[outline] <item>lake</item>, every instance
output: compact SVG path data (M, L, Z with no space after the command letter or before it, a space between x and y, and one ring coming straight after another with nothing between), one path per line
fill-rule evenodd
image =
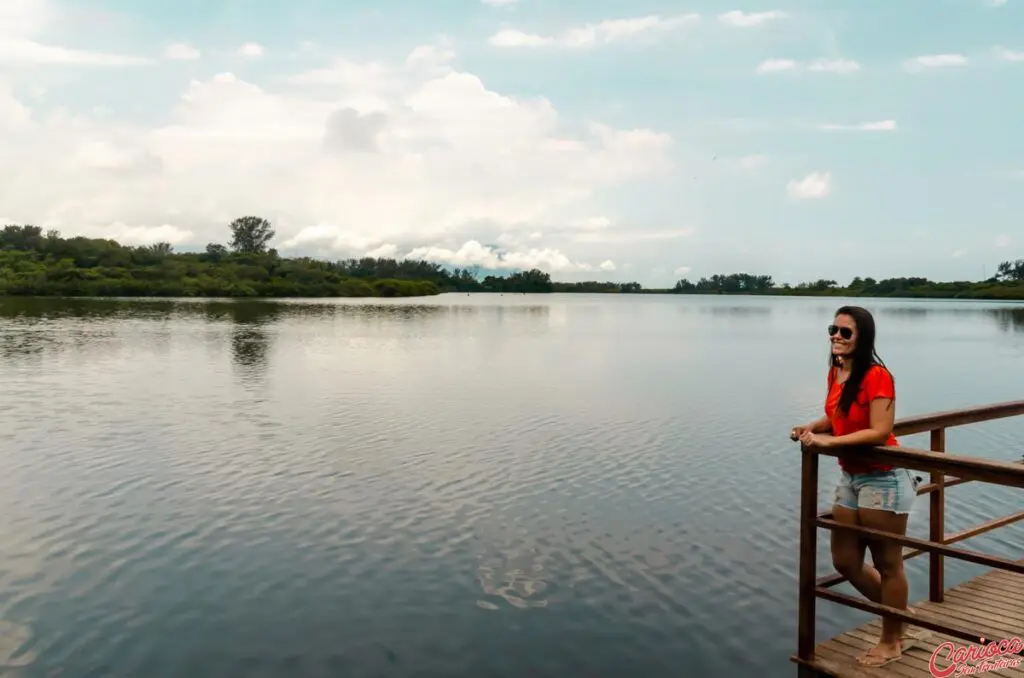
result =
M297 301L0 299L0 374L5 415L0 433L0 661L13 676L124 677L394 676L794 676L800 455L788 432L821 412L826 376L827 326L840 299L802 298L580 295L444 295L427 299ZM879 324L879 352L895 374L899 417L1024 397L1024 304L862 299ZM951 532L1021 509L1020 496L1005 488L972 484L949 490L946 527ZM950 430L947 450L1005 460L1020 459L1024 417ZM967 547L1019 558L1024 524L970 540ZM819 640L871 618L823 601L819 605ZM912 601L927 597L927 558L909 562ZM828 504L838 471L834 459L822 458L821 506ZM947 586L985 569L947 560ZM919 500L909 531L927 537L927 505ZM828 572L827 533L820 533L819 570ZM927 435L902 438L903 445L927 448Z

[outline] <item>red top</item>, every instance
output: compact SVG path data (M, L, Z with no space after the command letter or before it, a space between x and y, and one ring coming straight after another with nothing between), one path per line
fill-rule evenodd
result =
M895 399L894 381L890 372L880 365L872 365L865 375L855 402L851 404L848 414L843 414L837 407L844 384L836 382L834 369L829 370L828 383L829 389L825 404L825 413L831 420L833 436L840 436L870 428L870 402L879 398ZM887 471L894 468L890 465L856 459L856 453L838 457L840 468L851 474ZM885 446L899 446L897 439L890 433Z

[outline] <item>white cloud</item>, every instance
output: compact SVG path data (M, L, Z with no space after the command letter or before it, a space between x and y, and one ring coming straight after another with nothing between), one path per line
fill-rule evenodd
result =
M366 252L364 256L374 258L384 258L386 259L398 257L398 248L393 244L384 244L374 249Z
M533 248L523 252L504 252L490 246L486 246L475 240L466 241L458 250L434 246L416 248L405 254L403 258L424 260L462 267L478 266L482 268L499 270L526 269L536 268L554 273L590 271L595 269L592 265L573 261L560 251L547 248L541 249Z
M33 64L56 66L114 67L145 65L152 62L148 58L53 45L40 41L44 32L60 18L60 14L52 3L46 0L0 0L0 63L9 63L22 65Z
M686 14L669 17L663 17L656 15L623 19L609 19L596 24L590 24L569 29L556 36L545 36L513 29L503 29L492 35L489 41L494 46L502 48L533 48L549 46L570 49L588 48L600 45L657 38L688 25L699 22L700 18L699 14Z
M166 242L172 245L177 245L189 242L193 237L193 232L167 224L156 226L128 226L120 222L114 222L108 226L104 234L123 244L132 245L146 245L158 242Z
M252 42L248 42L241 46L238 50L239 55L253 58L263 56L265 52L265 48L260 44Z
M165 58L172 60L194 60L200 58L201 54L200 50L189 44L185 43L177 43L169 45L165 48L164 54Z
M5 62L25 64L72 65L92 67L117 67L143 65L153 62L148 58L83 50L42 44L31 40L4 39L0 37L0 63Z
M1003 6L1007 4L1007 0L986 0L986 4L991 7L999 7Z
M790 180L787 185L787 192L790 197L796 199L820 199L828 196L832 190L832 178L830 172L813 172L805 177L801 180Z
M756 72L762 74L788 71L792 71L797 69L800 65L795 60L789 59L772 58L763 61L756 67Z
M1000 234L995 241L995 247L1000 248L1005 248L1010 247L1013 243L1012 238L1007 234Z
M603 244L633 244L641 242L671 240L688 237L695 232L693 228L673 228L658 230L642 230L630 229L578 231L569 236L570 240L580 243Z
M4 90L0 81L0 131L5 129L12 133L20 132L30 124L32 115L31 109Z
M103 170L118 173L136 174L159 173L162 169L162 164L159 158L140 149L124 148L116 144L98 140L80 142L70 155L69 165L77 169L94 170Z
M847 74L858 72L862 68L858 62L847 59L817 59L809 62L805 65L798 61L786 58L773 58L761 62L755 69L757 73L764 74L782 72L788 72L806 69L810 73L824 73Z
M273 243L280 251L324 256L357 256L369 252L415 253L508 266L537 265L552 271L590 270L570 252L576 234L602 236L594 241L615 244L672 236L667 231L614 228L591 201L632 180L642 180L670 169L671 136L647 129L619 129L596 123L576 127L543 98L515 98L490 89L476 75L453 68L449 47L411 50L410 58L391 64L336 61L331 66L257 84L227 72L187 83L172 110L158 111L149 125L119 112L91 113L47 112L42 103L14 97L0 85L0 200L5 217L65 232L130 240L165 240L181 246L201 247L208 241L224 242L230 220L249 213L269 217L279 234ZM482 246L503 234L522 244L502 251ZM558 250L541 234L550 232L560 241ZM603 262L614 249L594 259Z
M788 17L787 13L779 10L774 10L759 12L746 12L735 10L718 15L719 21L728 25L738 27L753 27L761 25L771 21L782 19Z
M955 53L924 55L907 60L904 65L905 69L912 72L916 72L928 69L961 66L968 64L968 58L963 55Z
M1011 62L1020 62L1024 61L1024 52L1014 51L1001 47L996 47L994 50L996 57L1001 60Z
M445 65L456 57L454 49L446 43L442 45L423 45L413 49L406 58L406 64L411 66L422 65L429 67L437 67Z
M516 29L502 29L489 38L490 44L497 47L507 48L540 47L556 44L556 39L551 37L545 37L535 34L528 34Z
M682 276L688 274L692 270L690 266L680 266L674 270L674 275L678 276Z
M54 21L56 13L50 3L39 0L3 0L0 4L0 38L35 37L48 25Z
M951 258L961 258L967 254L967 251L962 249L957 249L951 254Z
M599 266L600 270L607 272L614 272L617 268L615 263L611 260L604 260Z
M897 129L897 123L893 120L880 120L882 121L868 122L857 124L821 124L818 129L825 131L893 131Z

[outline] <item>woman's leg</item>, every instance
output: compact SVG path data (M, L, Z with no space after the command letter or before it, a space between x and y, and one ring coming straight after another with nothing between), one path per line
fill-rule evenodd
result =
M866 543L858 534L841 530L831 530L831 550L833 565L839 573L847 578L853 587L868 599L874 602L882 602L881 577L878 570L865 562ZM858 511L852 510L837 503L833 507L832 513L835 521L843 524L860 525Z
M856 533L839 530L832 530L830 535L833 566L839 573L847 578L857 591L873 602L881 602L881 580L878 571L873 567L865 563L866 542ZM851 476L843 472L837 485L832 511L833 519L837 522L850 525L859 525L857 497Z
M881 474L869 480L858 496L859 500L858 519L864 527L901 535L906 533L907 522L916 490L906 470L897 469L890 474ZM868 543L874 564L880 576L880 603L890 607L906 610L908 603L908 585L904 569L901 544L871 540ZM905 625L897 620L883 617L881 638L877 646L861 657L861 662L870 665L878 665L901 655L901 642Z

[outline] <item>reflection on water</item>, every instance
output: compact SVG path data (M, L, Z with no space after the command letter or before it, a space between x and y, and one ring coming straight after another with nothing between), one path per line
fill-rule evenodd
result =
M522 609L534 607L547 607L549 601L545 595L549 587L548 582L544 580L543 561L535 551L512 552L501 558L488 561L481 560L478 566L476 575L483 593L487 596L502 599L511 606ZM484 609L499 610L499 606L492 601L485 598L477 601L477 605Z
M879 317L892 316L910 319L923 319L931 312L936 311L923 307L881 307L875 311L875 315ZM946 312L956 313L956 310L947 310ZM976 311L971 310L967 310L968 313L976 313Z
M422 300L120 300L0 299L0 377L5 397L0 442L0 664L22 663L18 678L91 675L202 678L282 676L588 676L742 675L791 678L795 633L799 456L785 436L789 426L820 413L827 339L822 325L841 300L609 295L448 295ZM1018 398L1024 361L1021 306L879 300L870 304L885 325L884 357L898 369L901 415ZM995 458L1016 458L1024 418L949 431L948 448ZM946 509L957 530L1011 512L1016 496L997 487L965 485ZM1017 558L1023 525L978 537L977 550ZM864 619L860 614L828 606L820 614L823 638ZM923 597L926 560L908 563L913 598ZM925 537L927 503L916 506L910 532ZM827 500L838 469L822 463L822 502ZM950 585L971 574L966 565L946 564Z
M253 383L259 380L265 373L269 365L268 358L271 346L270 334L257 325L252 326L242 326L231 331L231 353L234 364L238 369L244 382Z
M998 327L1003 331L1024 332L1024 306L1016 308L1009 308L991 309L990 312L994 317Z
M230 334L231 355L234 364L239 371L244 383L255 383L264 375L269 365L269 357L272 347L273 330L270 326L279 321L286 312L286 307L278 303L263 301L243 301L229 303L211 304L206 308L206 320L213 322L227 320L232 323ZM321 316L325 315L323 307L310 305L309 307L295 306L291 310L301 312L291 314L296 317L304 311L306 315Z
M1024 304L1017 304L992 307L986 302L968 302L964 305L953 306L946 302L933 303L933 305L923 306L882 306L877 308L875 312L879 317L892 316L914 321L922 321L929 317L947 317L966 320L973 318L982 318L994 322L1000 330L1010 332L1024 331Z
M710 306L703 306L699 309L701 313L719 316L743 317L760 316L766 316L771 314L774 307L770 305L751 305L743 306L717 305Z

